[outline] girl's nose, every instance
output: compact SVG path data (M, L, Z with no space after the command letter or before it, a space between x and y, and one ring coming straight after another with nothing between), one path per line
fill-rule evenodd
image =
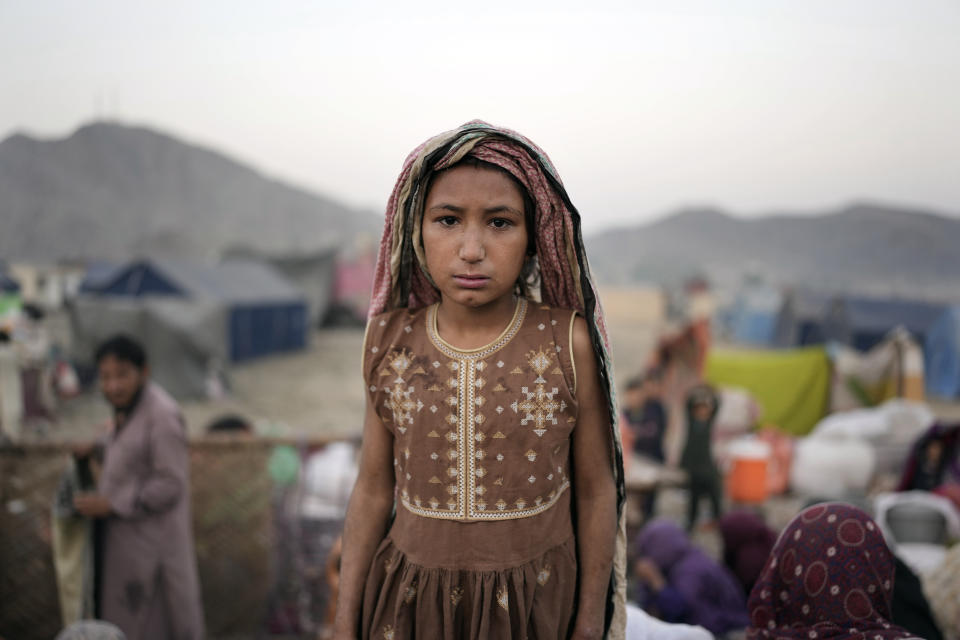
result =
M480 232L468 229L464 233L459 252L460 259L466 262L477 262L482 260L485 256L485 252L482 235Z

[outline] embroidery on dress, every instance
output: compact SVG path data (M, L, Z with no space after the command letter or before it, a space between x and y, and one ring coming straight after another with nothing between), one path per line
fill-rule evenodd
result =
M396 375L392 387L385 387L386 395L385 406L391 410L396 428L403 434L414 422L413 416L415 412L419 412L424 406L422 401L413 397L414 387L408 384L404 377L407 371L415 363L415 358L405 349L392 351L387 357L388 365Z
M414 442L402 437L398 449L398 479L406 472L412 471L414 485L399 486L399 501L415 515L432 518L472 520L497 520L530 517L550 508L570 484L558 475L559 486L550 486L549 469L542 469L551 452L527 440L535 432L539 439L571 416L567 387L555 378L559 362L551 338L517 348L510 356L499 359L492 354L507 344L523 323L524 303L520 302L512 326L493 345L476 352L461 351L441 341L436 331L436 308L427 310L427 336L442 356L413 352L391 345L382 364L391 375L378 381L381 394L390 398L385 402L404 429L394 428L398 436L423 427L424 435L417 431L417 446L424 446L429 459L419 475L412 465L413 454L407 460L405 446L415 449ZM520 463L526 468L527 489L522 497L512 491L504 493L506 467ZM516 440L524 446L515 453L504 456L504 442ZM505 385L510 373L513 364L518 384ZM430 375L418 387L415 375L422 375L427 368ZM424 390L437 396L419 396ZM422 407L431 411L421 416Z
M464 592L463 588L458 586L452 589L450 595L450 599L453 607L457 607L463 597Z
M498 603L504 610L508 610L509 600L509 596L507 586L503 585L497 590L497 599Z
M537 577L537 581L540 586L545 586L549 579L551 575L551 569L550 565L544 565L539 572Z
M391 625L386 625L383 629L383 636L384 640L394 640L395 636L395 631Z
M549 368L553 362L553 356L542 348L536 351L530 351L527 355L528 363L537 376L534 382L535 386L532 392L527 385L521 388L521 393L526 397L522 400L512 402L511 407L515 413L526 414L521 419L520 424L526 426L532 422L534 426L534 432L541 438L545 432L548 424L557 425L558 421L555 413L562 413L566 407L566 402L554 398L559 392L558 387L552 387L549 393L546 389L547 380L542 377Z
M404 603L408 605L412 603L416 597L417 591L417 582L415 579L410 585L405 592L404 599Z

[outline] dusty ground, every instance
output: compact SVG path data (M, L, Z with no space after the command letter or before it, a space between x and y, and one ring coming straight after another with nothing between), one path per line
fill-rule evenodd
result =
M184 402L183 409L192 434L199 435L213 419L228 413L239 414L252 420L259 434L299 437L352 437L360 434L364 403L359 357L363 336L361 329L320 330L313 335L308 349L297 354L278 356L235 367L230 374L231 394L224 400ZM629 324L612 318L610 328L617 386L621 389L625 380L641 370L661 328L655 320ZM88 439L104 428L110 412L97 393L90 393L62 404L58 423L34 433L32 437L71 440ZM787 496L769 500L763 509L770 523L778 527L785 525L801 505L801 499ZM658 512L681 521L684 517L685 493L678 489L668 489L662 493L658 505ZM930 403L936 415L946 419L960 420L960 403L935 402ZM719 539L714 531L699 531L696 537L703 546L715 553L719 551Z
M228 413L241 414L254 422L258 432L264 435L315 436L351 436L359 434L362 422L364 399L359 360L363 336L362 329L335 329L314 332L307 350L296 354L275 356L234 367L230 374L231 393L224 400L184 402L182 406L192 434L198 435L214 419ZM69 440L85 438L96 432L109 416L108 408L97 393L89 393L61 404L58 423L34 435ZM615 373L618 384L640 370L656 338L658 326L652 322L631 327L611 326L611 339L615 360Z
M309 348L300 353L270 357L236 367L230 373L230 394L222 400L183 402L182 406L191 434L199 435L212 420L225 414L239 414L254 422L257 432L266 435L304 436L352 436L360 432L364 401L359 359L363 335L360 329L319 330L312 336ZM109 409L97 393L89 393L61 404L58 424L52 426L47 436L59 439L82 439L95 433L109 417Z

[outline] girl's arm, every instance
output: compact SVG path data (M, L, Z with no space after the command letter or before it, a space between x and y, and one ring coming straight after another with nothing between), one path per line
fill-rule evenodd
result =
M577 374L576 396L579 404L579 417L573 433L573 475L577 533L579 598L573 639L602 638L608 587L612 569L617 525L616 492L613 467L613 450L608 402L600 384L597 365L585 321L579 316L574 320L573 335L573 353Z
M393 438L368 402L366 410L358 477L351 496L344 525L339 596L334 626L334 638L342 639L359 637L359 619L366 577L373 556L385 535L394 502Z

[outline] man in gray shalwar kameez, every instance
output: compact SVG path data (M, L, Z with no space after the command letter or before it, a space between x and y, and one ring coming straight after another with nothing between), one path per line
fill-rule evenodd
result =
M74 505L79 513L100 519L100 548L98 604L99 617L118 626L130 640L195 640L203 637L204 628L191 521L189 479L189 455L184 422L175 401L159 386L151 382L143 348L129 337L116 336L99 347L96 356L101 389L117 415L113 432L104 439L104 461L96 494L77 495Z

